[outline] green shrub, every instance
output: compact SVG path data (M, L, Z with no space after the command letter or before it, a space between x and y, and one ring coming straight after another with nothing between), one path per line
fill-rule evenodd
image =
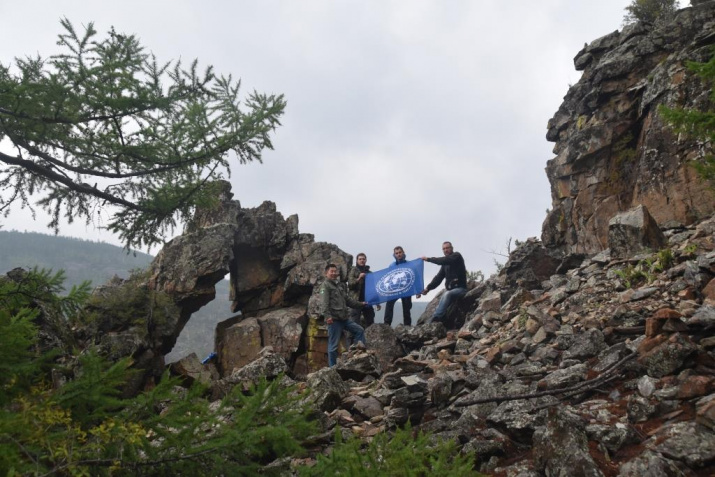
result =
M711 144L715 139L715 112L711 106L715 100L715 91L712 87L712 83L715 78L715 47L711 47L711 58L706 62L695 62L691 61L686 63L688 69L698 75L710 91L710 107L702 111L693 109L671 108L661 105L658 111L677 131ZM705 155L691 163L700 177L709 184L710 188L715 190L715 158L711 155Z
M64 298L56 295L61 279L44 272L33 271L20 281L0 279L0 475L132 475L254 475L268 463L278 458L294 455L301 451L300 442L316 431L294 390L281 386L279 380L270 383L265 380L245 394L237 386L220 403L211 403L205 398L206 389L197 383L188 390L178 387L179 378L170 378L167 372L155 388L132 398L123 398L119 391L131 372L128 358L112 363L88 349L78 358L55 351L43 351L37 347L38 327L33 321L40 316L65 316L69 312L78 312L86 296L76 292ZM58 388L50 384L53 371L60 371L70 379Z
M381 433L374 437L370 443L365 445L357 436L343 442L339 429L336 433L336 444L331 454L327 456L319 456L315 466L299 468L300 476L348 476L352 477L369 476L421 476L442 477L477 476L481 475L473 469L473 463L469 457L459 454L455 441L441 441L434 445L428 435L420 432L415 434L409 425L403 429L397 429L394 434Z
M624 268L619 270L615 270L616 275L620 277L627 288L633 288L643 282L650 283L654 281L657 273L663 272L671 267L675 263L675 258L671 249L663 249L656 253L653 258L647 258L639 261L635 266L630 264Z

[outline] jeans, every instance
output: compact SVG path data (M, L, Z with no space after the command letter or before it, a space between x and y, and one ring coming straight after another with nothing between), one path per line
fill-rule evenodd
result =
M335 365L337 361L339 344L343 330L347 330L353 337L353 341L359 341L365 344L364 330L361 326L354 322L349 320L342 321L338 320L333 320L333 323L328 325L328 356L329 368Z
M429 322L438 321L442 321L451 304L456 300L464 296L467 292L467 288L454 288L454 289L446 291L442 296L433 316Z
M410 312L412 306L411 297L405 297L401 299L403 314L403 323L407 326L411 326L411 310ZM393 320L394 306L397 300L391 300L386 303L384 318L384 323L390 325L391 325Z

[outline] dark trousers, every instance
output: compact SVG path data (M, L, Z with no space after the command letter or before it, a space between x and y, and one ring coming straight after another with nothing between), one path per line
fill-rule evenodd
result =
M401 299L403 314L403 323L408 326L411 326L411 311L412 304L411 297L405 297ZM385 324L391 325L393 320L394 306L397 300L387 301L386 303L384 319Z
M375 312L374 308L368 305L360 309L356 309L350 308L349 313L350 319L361 325L364 329L374 324Z

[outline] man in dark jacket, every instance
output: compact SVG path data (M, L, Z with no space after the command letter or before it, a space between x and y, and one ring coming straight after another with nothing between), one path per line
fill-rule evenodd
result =
M366 274L371 273L370 267L366 263L367 258L365 254L361 252L356 256L356 266L351 269L348 275L348 288L353 299L357 301L365 301L365 278ZM374 324L375 312L372 306L366 305L361 310L351 309L349 312L350 319L355 322L366 328ZM377 311L381 309L381 305L377 305Z
M404 325L411 326L411 309L412 307L411 296L401 298ZM406 263L407 261L405 252L401 246L396 246L393 250L393 256L395 261L389 265L389 268L393 268L400 264ZM394 310L394 306L397 300L398 299L387 301L386 303L384 319L384 323L390 325L392 324Z
M445 241L442 246L444 257L420 257L425 261L441 265L440 270L433 279L421 293L417 295L418 299L421 295L426 295L429 291L435 289L444 279L446 291L442 296L431 321L443 321L444 317L452 303L466 294L467 290L466 267L463 258L459 252L454 252L451 242Z
M330 368L337 363L339 341L344 329L353 335L353 341L359 341L365 344L364 330L361 326L349 319L348 307L360 309L367 303L357 301L349 297L345 285L339 281L339 273L336 265L331 263L325 267L325 279L320 287L319 313L328 326L328 359Z

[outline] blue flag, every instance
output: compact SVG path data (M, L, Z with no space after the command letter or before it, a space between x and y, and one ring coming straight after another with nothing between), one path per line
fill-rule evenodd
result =
M365 277L365 300L368 304L373 305L396 299L418 294L424 289L424 263L422 259L415 259L389 268L369 273Z

